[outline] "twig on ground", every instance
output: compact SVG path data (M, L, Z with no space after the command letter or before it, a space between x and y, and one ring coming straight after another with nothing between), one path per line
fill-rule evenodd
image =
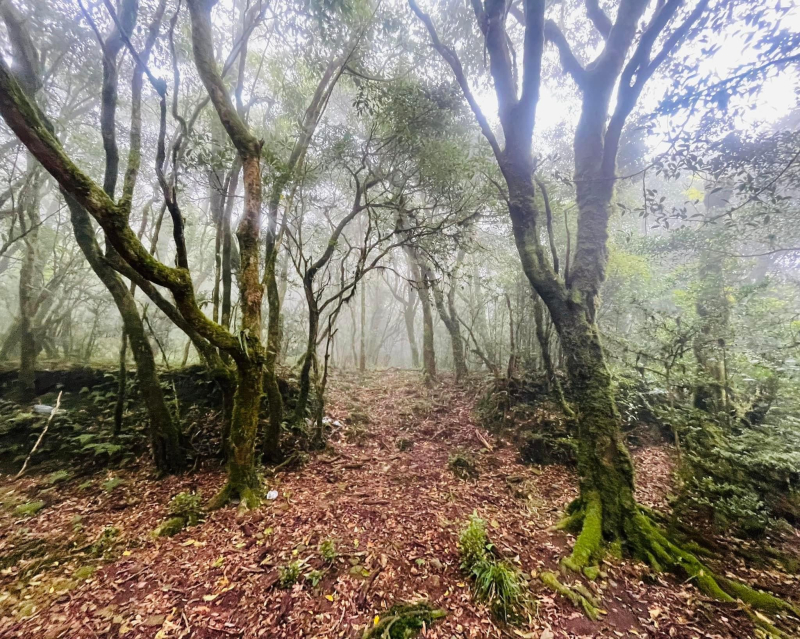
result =
M32 457L36 452L49 428L49 426L54 416L59 408L63 391L60 391L55 406L51 412L49 417L42 432L39 436L31 451L25 460L21 469L14 478L15 480L20 478L25 472Z

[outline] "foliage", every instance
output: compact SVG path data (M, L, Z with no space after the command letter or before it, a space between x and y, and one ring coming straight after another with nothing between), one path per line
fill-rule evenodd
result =
M174 496L171 500L168 506L168 511L172 516L185 518L187 526L196 526L204 517L202 502L202 493L198 492L193 493L183 492Z
M113 492L117 488L125 482L120 477L111 477L102 483L101 487L104 491L108 493Z
M110 554L118 542L120 534L120 530L112 526L107 526L102 531L92 545L90 551L91 555L98 557L107 558Z
M38 500L36 501L26 502L15 507L14 512L16 515L24 517L32 517L39 513L46 505L44 501Z

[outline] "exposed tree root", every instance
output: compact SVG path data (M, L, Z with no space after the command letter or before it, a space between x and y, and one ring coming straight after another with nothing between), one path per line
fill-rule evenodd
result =
M744 610L755 624L768 634L777 637L789 636L766 618L761 612L771 615L778 621L790 615L800 619L800 609L784 600L741 583L716 574L700 561L694 553L673 539L637 506L635 512L625 519L620 536L626 550L657 572L668 571L688 578L704 594L720 601L729 603L740 602ZM599 493L590 492L569 508L571 512L556 528L576 531L579 525L580 530L571 555L560 562L563 568L594 578L597 573L596 563L602 558L607 543L604 538L602 504ZM544 573L541 578L544 583L586 611L588 617L595 619L599 604L586 597L588 590L565 586L551 573Z
M583 610L587 617L593 620L597 620L600 612L600 602L589 591L586 587L581 584L570 586L563 584L553 572L543 572L540 576L540 580L547 586L554 591L570 600L575 607Z

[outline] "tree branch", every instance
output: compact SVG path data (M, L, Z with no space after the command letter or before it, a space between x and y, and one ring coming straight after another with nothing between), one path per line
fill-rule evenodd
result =
M410 8L425 26L431 39L433 46L451 68L466 100L474 114L484 136L490 145L499 162L502 157L502 152L495 136L487 120L470 89L459 60L454 51L442 43L439 38L430 16L422 11L414 0L408 0Z
M602 37L607 39L612 29L612 23L610 19L600 7L599 4L599 0L585 0L586 9L587 15L597 30L602 36Z
M580 89L585 85L586 77L586 71L574 55L564 35L554 21L547 20L544 27L545 39L555 45L558 50L562 67L564 71L570 74Z

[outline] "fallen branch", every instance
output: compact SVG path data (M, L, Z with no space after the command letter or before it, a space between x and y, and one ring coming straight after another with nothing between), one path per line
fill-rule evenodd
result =
M49 417L41 434L40 434L31 451L25 460L21 469L14 478L14 480L19 479L25 472L32 457L39 447L45 435L54 416L59 408L63 391L60 391L55 406L51 412Z

